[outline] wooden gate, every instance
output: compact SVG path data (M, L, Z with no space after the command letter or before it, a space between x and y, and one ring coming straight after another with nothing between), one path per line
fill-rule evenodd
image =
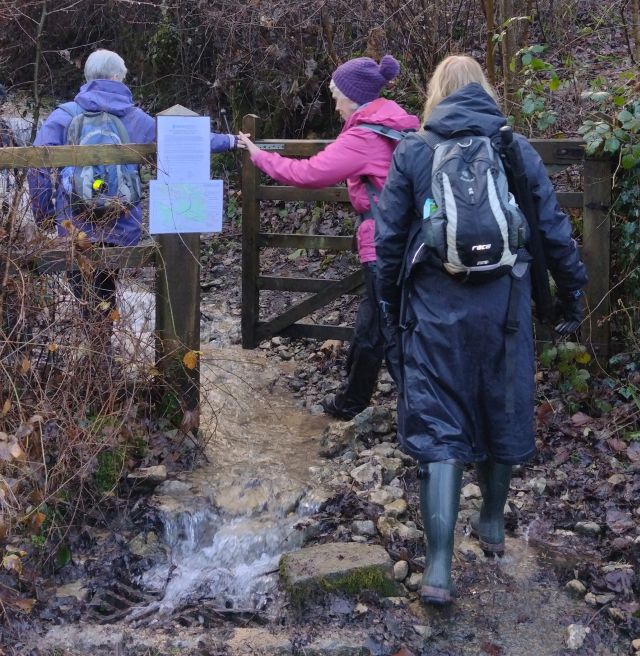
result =
M242 344L244 348L254 348L262 341L278 334L294 337L349 339L353 328L301 323L302 319L344 294L358 293L362 283L362 273L358 271L341 280L283 277L261 275L259 250L266 247L306 249L350 250L352 239L347 237L262 232L260 228L260 200L349 202L345 186L314 190L285 186L260 184L259 173L245 152L242 175ZM583 142L571 139L551 140L532 139L531 143L551 173L576 164L583 166L583 192L560 192L557 199L563 208L578 208L582 210L582 255L588 271L590 281L587 290L587 317L581 334L596 354L608 355L609 325L608 326L610 282L610 216L612 181L612 163L610 159L585 158ZM243 121L243 131L251 134L260 148L277 152L286 157L310 157L331 142L324 140L279 140L259 139L258 116L246 115ZM267 320L260 319L259 307L261 290L308 292L313 294L280 314Z

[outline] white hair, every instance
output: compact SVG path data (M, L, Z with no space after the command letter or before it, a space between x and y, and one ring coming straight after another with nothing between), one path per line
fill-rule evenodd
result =
M334 100L338 101L342 99L352 104L354 110L359 109L360 105L349 98L337 87L332 79L329 86L331 92Z
M123 59L115 52L104 49L99 49L91 54L86 61L84 71L85 78L87 82L98 79L105 79L116 80L122 82L127 74L127 69Z

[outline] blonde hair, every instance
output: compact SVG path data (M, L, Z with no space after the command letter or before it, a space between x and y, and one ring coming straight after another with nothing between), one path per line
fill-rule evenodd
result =
M474 82L480 84L493 99L497 100L496 92L490 84L478 62L471 57L463 55L450 55L438 64L428 84L426 101L423 113L423 124L428 119L436 105L449 95L466 85Z

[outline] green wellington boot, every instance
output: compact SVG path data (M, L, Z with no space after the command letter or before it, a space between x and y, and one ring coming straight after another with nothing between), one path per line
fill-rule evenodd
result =
M463 468L462 464L452 460L443 462L429 463L421 466L419 471L420 481L420 502L428 553L428 565L423 575L420 595L423 602L439 605L449 604L452 600L451 565L454 543L454 531L459 508L459 500Z
M487 460L476 465L477 476L483 499L480 511L471 516L471 535L478 538L481 547L486 554L502 556L505 550L504 527L504 508L507 498L512 471L512 466L497 463L491 460Z

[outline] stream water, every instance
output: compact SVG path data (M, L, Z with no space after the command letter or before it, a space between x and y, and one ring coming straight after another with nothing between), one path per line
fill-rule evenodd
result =
M208 464L158 488L154 501L164 524L165 542L171 549L169 561L148 571L140 582L145 588L162 593L157 609L164 615L190 600L209 599L221 608L260 609L265 606L276 585L280 554L301 547L306 533L294 527L301 517L317 510L324 497L318 485L319 462L316 448L327 419L296 410L291 401L279 388L280 370L273 367L261 353L228 347L203 352L201 359L202 385L207 391L201 423L207 442L205 448Z

